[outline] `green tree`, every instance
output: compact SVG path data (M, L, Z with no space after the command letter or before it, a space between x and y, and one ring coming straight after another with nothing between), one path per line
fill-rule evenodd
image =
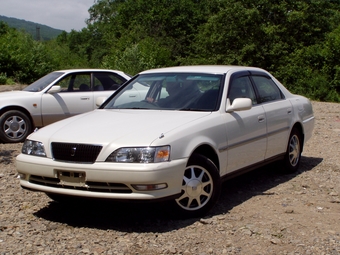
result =
M169 49L163 46L159 45L157 41L152 38L146 38L138 43L131 45L127 48L122 51L113 52L106 57L104 59L102 67L123 70L128 73L133 75L138 73L143 70L166 66L172 66L171 60L171 53Z
M218 64L234 64L259 66L269 70L275 70L286 61L284 57L302 47L306 47L318 43L325 38L325 34L334 28L334 23L338 22L337 11L331 1L304 0L297 1L295 0L277 1L261 0L256 2L248 0L239 1L237 0L229 0L225 1L221 1L221 10L214 15L210 16L209 20L201 26L194 45L195 49L194 54L199 62L208 60L209 63Z
M0 22L0 74L5 74L6 77L14 79L16 82L28 84L48 73L55 70L76 67L85 67L86 62L80 57L72 52L67 45L55 39L45 42L36 41L29 35L21 31L11 28Z
M31 36L27 34L8 27L2 24L1 23L0 42L0 73L5 73L9 77L13 77L18 82L28 83L32 82L35 78L45 74L53 68L50 57L41 43L33 40Z
M152 66L155 67L170 63L176 65L181 64L182 59L186 58L191 50L192 41L196 33L199 26L207 20L208 14L215 1L173 0L134 0L118 1L102 0L97 2L89 11L90 15L88 22L88 26L93 34L101 36L101 42L108 51L105 59L121 59L121 55L134 52L138 49L145 48L144 44L149 40L156 42L155 46L157 50L164 49L171 53L167 62L160 58L152 58L157 62L151 62L140 65L140 68ZM149 55L154 55L153 49L150 47ZM135 53L135 57L141 56ZM111 54L120 54L115 56Z

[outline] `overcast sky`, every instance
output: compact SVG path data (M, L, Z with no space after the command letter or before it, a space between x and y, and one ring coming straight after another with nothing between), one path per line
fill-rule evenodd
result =
M29 21L49 26L56 29L60 29L69 32L73 29L78 31L85 27L86 27L85 21L89 16L88 9L94 5L95 0L0 0L0 15Z

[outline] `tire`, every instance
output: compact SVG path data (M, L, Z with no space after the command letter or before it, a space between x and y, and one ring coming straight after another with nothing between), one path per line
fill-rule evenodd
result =
M199 154L194 154L189 160L186 168L184 171L181 194L179 198L175 199L176 208L180 215L181 216L190 217L198 217L203 216L214 206L218 199L221 191L221 182L217 167L215 165L211 160Z
M284 163L286 172L291 173L296 172L298 169L300 164L302 149L302 137L301 133L297 128L293 128L293 129L289 137L287 149L286 154L284 159Z
M31 133L32 129L32 124L30 119L27 115L20 111L16 110L9 110L1 115L0 120L0 140L1 140L5 143L16 143L23 142L30 133Z

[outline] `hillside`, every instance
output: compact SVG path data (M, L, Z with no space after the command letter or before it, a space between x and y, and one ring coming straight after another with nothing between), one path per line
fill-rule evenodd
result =
M28 21L20 19L10 17L2 16L0 14L0 21L2 21L8 24L8 26L15 28L19 30L23 30L30 34L35 39L37 39L37 28L41 28L39 30L40 36L40 40L46 41L52 39L56 37L63 32L63 30L52 28L48 26Z

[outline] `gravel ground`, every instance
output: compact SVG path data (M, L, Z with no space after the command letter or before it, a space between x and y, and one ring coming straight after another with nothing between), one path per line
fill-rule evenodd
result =
M79 201L71 205L64 205L54 202L42 193L29 192L20 188L15 167L15 158L20 152L21 144L0 144L0 254L153 254L182 254L186 255L235 254L308 254L333 255L340 254L340 120L340 104L313 102L316 120L313 138L306 144L299 172L292 174L283 174L281 167L276 163L228 181L223 184L222 197L207 217L183 220L174 218L167 204L155 203L123 203L103 201L99 202Z

